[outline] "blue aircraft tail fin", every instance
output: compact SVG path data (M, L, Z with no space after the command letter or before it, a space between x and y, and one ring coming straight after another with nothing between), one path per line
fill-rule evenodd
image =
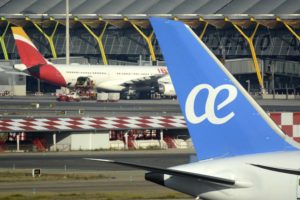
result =
M225 157L268 152L287 150L294 150L295 148L284 140L285 135L281 130L269 117L224 66L206 46L194 33L190 28L181 22L158 18L152 18L151 23L159 43L175 88L182 111L185 117L192 140L199 160L221 157Z

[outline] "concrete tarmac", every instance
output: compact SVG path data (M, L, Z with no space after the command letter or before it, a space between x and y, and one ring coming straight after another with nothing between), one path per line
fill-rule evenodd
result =
M96 116L100 117L119 116L152 116L181 115L181 112L177 100L121 100L118 102L102 102L102 103L94 101L68 102L57 102L54 97L39 97L35 98L29 97L18 97L10 98L4 97L6 98L0 98L0 115L2 118L35 117L65 117L74 116L78 117L82 116ZM36 106L38 103L38 109Z
M29 96L25 97L0 97L0 118L41 117L92 117L131 116L167 116L182 115L179 105L177 100L168 99L152 100L121 100L118 102L108 102L102 103L94 101L68 102L57 102L54 96L48 96L38 97ZM265 111L270 112L300 112L300 100L268 100L256 99ZM38 109L36 106L38 103Z
M83 159L86 158L98 158L114 160L147 165L151 166L154 164L158 167L168 167L188 163L190 160L190 156L194 155L194 150L185 150L171 149L169 150L159 150L149 151L145 150L137 151L100 151L84 152L86 151L78 152L36 153L6 153L0 154L0 169L5 169L9 170L14 169L27 169L38 168L50 170L77 171L107 171L105 170L116 171L133 170L132 168L106 163L96 162Z

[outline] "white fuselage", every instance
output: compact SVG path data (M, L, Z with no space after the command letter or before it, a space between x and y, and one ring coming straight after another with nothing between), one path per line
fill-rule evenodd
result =
M97 88L102 89L116 91L120 91L125 88L123 84L129 83L144 79L147 80L147 77L159 76L163 76L168 73L166 67L128 66L111 66L88 65L79 65L76 64L72 65L54 65L59 72L63 75L68 86L73 87L75 86L78 77L88 77L93 81Z
M191 195L202 199L213 200L264 200L268 199L273 200L296 200L300 198L299 176L295 175L278 172L260 168L250 164L256 164L278 168L298 170L300 169L300 151L294 151L292 152L282 152L259 154L211 160L201 161L194 163L173 167L173 169L195 173L204 174L235 180L235 184L231 187L225 185L217 184L190 178L184 178L166 175L164 175L164 184L168 187Z

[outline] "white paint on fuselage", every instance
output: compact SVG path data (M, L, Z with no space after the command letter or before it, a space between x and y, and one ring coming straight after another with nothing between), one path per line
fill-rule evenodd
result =
M107 83L111 86L116 86L118 89L123 87L117 87L126 82L130 82L132 80L137 80L140 78L148 77L158 75L164 75L166 71L166 67L138 66L115 66L111 65L107 66L95 65L79 65L73 64L75 65L54 65L58 71L62 74L66 82L70 87L74 87L78 77L90 77L93 81L96 87L103 89L102 87L106 87Z
M204 199L215 200L223 199L224 200L254 200L252 199L261 200L269 199L276 200L297 200L298 177L294 175L277 172L268 170L253 166L250 164L256 164L278 168L300 170L300 151L293 151L291 152L282 152L268 153L234 157L221 159L209 160L177 166L171 169L175 169L195 173L204 174L235 180L236 184L231 187L211 183L195 179L177 177L165 175L165 185L170 188L195 196L199 196Z

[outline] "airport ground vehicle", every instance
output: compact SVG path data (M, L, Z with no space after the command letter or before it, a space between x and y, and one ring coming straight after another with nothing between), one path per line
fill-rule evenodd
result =
M62 88L56 91L56 96L58 101L66 101L66 102L86 100L96 100L99 102L116 102L120 100L120 93L116 92L112 92L106 93L108 92L102 92L98 93L94 84L93 81L88 78L84 77L83 77L78 78L78 79L74 89Z
M96 100L97 96L97 92L94 83L93 85L93 81L88 78L84 77L79 77L77 80L77 81L74 88L70 89L66 88L62 88L58 90L57 90L56 94L58 102L59 101L71 101L90 100Z
M152 18L151 23L162 50L175 86L181 108L186 120L198 158L197 162L173 167L165 169L154 166L147 166L109 160L91 159L97 161L107 162L139 168L150 172L145 174L145 179L167 187L193 196L197 199L216 200L250 200L254 199L295 200L300 198L300 188L299 184L300 178L300 152L276 124L269 117L255 101L206 46L194 33L191 29L182 23L166 19ZM181 69L183 65L187 67Z
M58 101L62 101L63 103L63 101L70 102L74 102L72 101L78 102L82 99L80 97L76 92L72 92L68 94L59 94L57 98Z

